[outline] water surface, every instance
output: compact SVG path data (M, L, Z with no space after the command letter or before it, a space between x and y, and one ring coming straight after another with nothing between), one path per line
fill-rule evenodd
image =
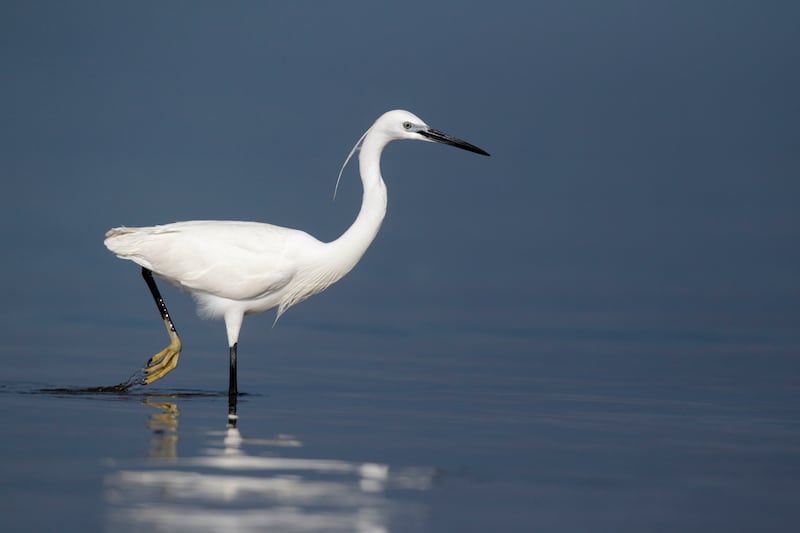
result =
M643 331L637 341L596 338L592 351L584 349L585 339L563 344L561 353L522 353L479 347L487 333L471 333L474 349L439 353L437 358L387 353L368 360L357 354L306 356L302 362L286 363L270 375L245 374L246 392L240 399L237 428L227 427L227 395L214 389L170 389L165 381L121 394L72 394L42 391L44 383L3 382L0 406L8 423L4 433L2 522L6 530L50 530L68 522L76 530L153 531L414 531L557 530L561 531L722 530L790 531L798 516L795 505L800 491L800 429L793 343L736 348L720 339L651 338ZM505 342L515 347L520 340L508 337Z

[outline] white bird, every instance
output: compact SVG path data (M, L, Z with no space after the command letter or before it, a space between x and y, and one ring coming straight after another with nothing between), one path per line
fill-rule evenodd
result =
M382 115L364 134L347 157L344 166L360 147L359 162L363 191L361 208L353 224L335 241L322 242L303 231L264 223L232 221L189 221L149 227L119 227L106 232L104 246L121 258L131 260L142 267L142 273L162 316L170 338L170 345L147 361L141 384L148 384L163 377L177 366L181 348L181 342L152 274L190 293L197 302L199 312L202 316L225 319L230 361L229 398L234 404L237 393L236 363L239 333L244 316L277 308L276 320L290 307L307 298L324 290L347 274L359 261L379 231L387 208L387 193L380 169L380 157L385 146L392 141L406 139L444 143L487 156L487 152L466 142L433 129L412 113L395 109Z

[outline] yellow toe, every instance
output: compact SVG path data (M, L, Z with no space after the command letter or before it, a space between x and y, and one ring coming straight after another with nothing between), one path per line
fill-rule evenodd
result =
M146 375L142 382L145 384L149 384L162 378L177 366L182 346L180 339L174 332L170 334L171 340L170 345L160 352L151 357L144 369Z

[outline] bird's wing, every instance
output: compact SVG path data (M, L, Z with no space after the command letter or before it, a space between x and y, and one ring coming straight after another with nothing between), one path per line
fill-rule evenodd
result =
M192 292L203 292L234 300L246 300L258 298L279 290L292 280L298 267L288 252L297 248L298 241L306 241L310 247L319 242L305 232L261 223L219 221L193 221L143 228L119 228L108 233L105 243L108 248L122 258L129 259L149 269L171 283Z

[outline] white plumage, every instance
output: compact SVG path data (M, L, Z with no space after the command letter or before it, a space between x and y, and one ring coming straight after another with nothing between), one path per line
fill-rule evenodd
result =
M432 129L409 111L395 110L383 114L366 132L353 151L360 147L359 164L363 190L362 204L356 220L338 239L325 244L303 231L263 223L228 221L191 221L148 227L119 227L106 232L105 246L120 257L134 262L172 284L188 292L197 300L200 314L225 320L232 361L231 371L235 373L235 348L244 316L277 308L277 318L293 305L325 289L348 273L358 262L376 236L385 215L387 202L386 188L380 172L380 158L384 147L393 140L410 139L441 142L486 155L484 151L470 144ZM166 370L160 369L151 380L159 379L176 365L180 344L162 300L162 313L177 341L173 364ZM160 353L148 362L148 367L158 358L164 358ZM161 298L155 291L156 303Z
M111 229L106 236L105 245L121 258L128 259L156 273L159 277L188 292L196 299L201 316L242 323L240 315L259 313L278 307L278 317L291 306L307 297L320 292L342 277L355 263L348 268L337 259L333 243L323 243L302 231L262 223L230 221L190 221L151 227ZM238 331L229 327L229 346L236 342Z

